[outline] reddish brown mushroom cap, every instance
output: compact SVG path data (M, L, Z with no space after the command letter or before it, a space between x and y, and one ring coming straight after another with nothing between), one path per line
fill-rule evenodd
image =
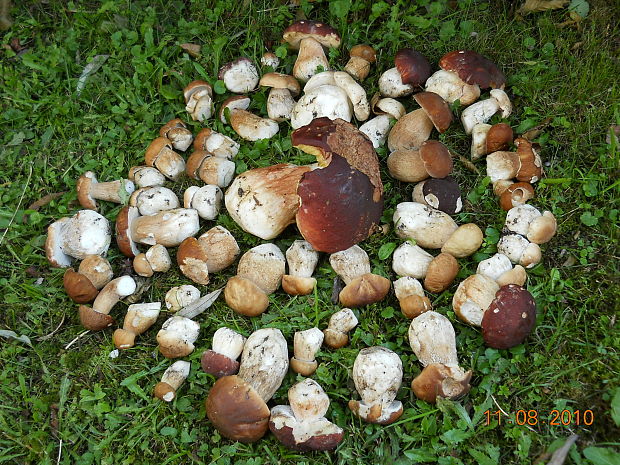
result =
M420 147L419 151L420 157L424 163L427 171L430 176L436 178L444 178L452 172L453 165L450 153L446 146L440 142L435 140L426 140Z
M410 48L406 48L398 51L395 57L395 65L401 76L402 83L417 86L423 86L426 81L431 76L431 66L427 59L419 52Z
M201 359L201 366L204 371L218 378L225 376L229 376L237 373L239 369L240 363L236 360L234 360L227 356L211 350L203 352Z
M491 61L476 52L467 50L457 50L444 55L440 60L439 65L442 69L456 73L463 82L471 85L476 84L483 88L503 88L506 83L506 79L502 71Z
M515 284L509 284L500 288L491 304L484 314L481 325L484 341L488 346L499 349L507 349L521 344L534 328L536 320L536 306L532 295L524 288Z
M341 39L337 31L331 26L327 24L310 20L302 20L294 23L287 27L283 33L283 39L290 44L293 48L298 49L302 40L307 38L311 38L315 40L325 47L339 47Z
M269 421L269 430L274 434L281 443L289 449L303 452L318 451L327 451L335 449L343 439L343 430L336 431L332 428L325 428L330 432L322 433L318 428L314 435L308 435L307 440L300 442L296 442L292 426L282 425L278 428L274 421Z
M122 254L128 257L132 258L139 254L139 250L134 242L131 238L130 234L131 222L140 215L137 207L125 206L119 212L116 219L115 228L117 245Z
M63 277L63 283L66 293L74 302L82 304L93 301L99 292L88 278L82 274L74 271L73 268L68 268Z
M449 127L453 120L453 115L446 101L439 95L433 92L421 92L414 95L415 100L426 113L433 123L436 129L441 133L445 132Z
M254 442L260 439L267 431L270 417L270 411L267 405L251 385L237 375L221 377L212 387L205 402L207 416L222 435L230 439L246 443Z
M507 150L513 140L514 135L511 127L506 123L499 123L492 126L489 130L486 137L486 152L491 153L499 151Z

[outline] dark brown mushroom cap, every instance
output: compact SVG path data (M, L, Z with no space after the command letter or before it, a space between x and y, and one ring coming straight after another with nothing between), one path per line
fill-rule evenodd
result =
M88 278L82 274L75 272L73 268L68 268L63 277L63 285L67 294L74 302L82 304L93 301L99 292Z
M485 343L492 348L501 349L507 349L521 344L534 328L536 320L536 307L534 299L530 293L522 287L514 284L509 284L498 289L493 301L484 314L482 321L482 332Z
M450 176L443 178L429 178L418 185L422 188L415 187L414 192L414 196L413 200L420 203L424 203L436 209L449 214L454 214L459 212L462 207L461 192L458 183ZM416 198L416 194L421 190L422 199Z
M499 123L492 126L489 130L486 137L486 153L492 153L498 151L507 150L512 142L514 136L512 128L506 123Z
M395 65L401 77L401 83L416 86L423 86L426 81L431 75L431 66L428 60L419 52L411 48L406 48L398 51L395 57Z
M294 48L298 49L302 40L308 38L312 38L325 47L332 47L337 48L340 44L341 39L336 29L324 23L310 20L302 20L294 23L287 27L283 33L283 39Z
M368 273L354 279L340 292L339 297L340 302L343 307L354 308L372 304L380 301L386 296L389 291L391 284L390 280L381 276L372 273Z
M448 148L440 142L435 140L426 140L420 147L419 151L420 157L424 163L427 171L430 176L436 178L445 178L452 172L453 166L452 160Z
M270 415L270 411L267 405L251 385L237 375L223 377L217 380L211 389L205 402L207 415L209 419L222 435L232 440L249 443L259 440L267 432Z
M225 376L229 376L237 373L239 369L240 363L236 360L234 360L229 357L212 350L208 350L203 353L201 359L201 366L204 371L218 378Z
M466 372L462 377L454 377L451 369L443 364L437 364L433 363L426 366L420 374L412 382L411 387L415 395L420 399L430 403L435 403L438 397L450 399L456 399L464 395L469 391L471 387L469 383L472 375L471 371ZM458 375L462 373L458 370Z
M506 83L506 79L502 71L491 61L476 52L467 50L457 50L444 55L440 60L439 65L442 69L456 73L461 80L471 85L477 84L482 88L503 88Z
M96 331L104 329L113 325L116 321L110 315L101 313L96 311L91 307L84 305L80 305L78 313L81 324L88 330Z
M361 58L370 63L376 62L376 54L375 50L371 46L363 44L359 44L352 47L350 51L350 57L357 57Z
M449 127L453 120L453 115L446 101L439 95L433 92L428 92L420 92L414 95L415 100L426 113L433 123L436 129L441 133L445 132Z

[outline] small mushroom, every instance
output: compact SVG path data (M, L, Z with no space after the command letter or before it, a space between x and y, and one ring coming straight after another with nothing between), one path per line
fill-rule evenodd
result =
M414 86L412 85L403 83L401 75L396 67L393 67L384 72L380 77L378 82L379 90L382 96L386 97L395 98L403 97L412 94L414 90Z
M198 121L203 122L210 118L213 112L213 93L211 85L205 81L197 80L189 83L184 89L184 95L186 106L186 110L190 115L194 121Z
M136 289L136 283L132 277L128 276L122 276L112 280L103 287L95 299L92 306L80 305L79 310L79 315L80 321L85 328L94 331L100 330L110 326L114 323L114 319L108 315L111 310L121 299L134 293Z
M390 115L382 114L365 122L359 129L362 132L367 135L372 142L375 149L376 149L385 144L391 127L392 119Z
M131 224L130 231L130 235L133 241L143 244L150 245L160 244L166 247L174 247L179 245L183 240L196 234L199 229L199 221L197 211L192 209L179 209L181 208L160 212L151 216L141 216L135 219Z
M428 267L434 257L418 246L406 241L396 248L393 254L392 268L397 275L405 277L410 277L419 279L423 279L426 275Z
M517 182L510 185L503 191L499 197L500 206L503 210L507 211L515 207L526 204L527 201L535 197L534 187L530 183L524 182Z
M490 98L475 103L466 108L461 115L461 121L467 134L471 134L475 126L482 123L486 123L495 114L502 109L503 113L510 114L510 111L503 111L502 106L508 98L502 90L496 89L492 92L500 93L494 95L492 94Z
M176 398L177 392L180 387L189 375L191 365L190 362L184 361L176 361L165 371L160 382L155 386L153 395L163 401L170 402Z
M388 147L390 151L405 150L418 150L422 143L428 139L432 131L433 123L424 110L420 108L404 115L400 118L392 128L388 136Z
M218 158L223 158L231 161L238 153L240 145L231 138L208 128L203 128L197 135L194 141L193 147L195 151L205 151ZM186 169L188 176L192 177L196 179L196 172L199 168L195 166L190 169L188 166ZM222 123L226 124L225 119ZM249 98L248 101L249 106Z
M475 274L470 276L460 283L454 294L452 304L454 310L459 319L468 324L476 326L480 326L484 313L488 308L496 293L499 288L498 284L492 279L484 275L479 274Z
M170 121L160 128L159 136L167 138L170 140L174 148L183 152L192 144L193 138L192 133L181 119L176 118Z
M179 200L175 193L172 190L165 187L158 186L154 187L142 188L134 191L129 200L129 206L137 207L141 215L149 216L154 215L160 212L180 208Z
M514 143L517 147L517 152L520 162L520 166L516 176L518 181L534 183L541 179L542 175L542 162L539 154L537 150L537 146L526 139L522 137L515 139Z
M424 282L424 286L430 293L441 293L451 285L459 271L459 266L457 261L452 255L442 252L432 260L428 267Z
M116 203L125 203L131 194L135 190L135 186L132 181L124 179L106 182L98 182L95 173L91 171L86 171L77 181L76 187L79 204L84 208L94 210L98 210L97 200L101 200Z
M460 212L462 208L461 192L458 184L451 176L444 178L434 178L425 180L417 184L413 191L412 197L413 201L427 205L449 214L455 214Z
M437 398L441 398L454 400L463 396L471 389L470 382L472 375L471 371L464 372L464 370L457 366L449 366L441 364L428 364L422 371L412 382L411 387L415 395L420 399L430 403L435 403Z
M355 116L358 121L363 121L367 120L370 114L370 106L364 88L353 79L347 72L337 71L333 75L336 85L344 90L352 104Z
M171 260L167 250L163 245L157 244L148 249L146 253L141 253L135 256L133 262L133 266L136 273L141 276L148 277L153 276L154 272L160 272L165 273L171 268Z
M506 150L513 141L513 132L511 127L505 123L499 123L494 125L490 125L485 123L481 123L474 126L472 132L471 159L475 160L489 153Z
M261 58L261 65L270 67L273 69L275 69L279 66L280 62L279 58L273 53L271 52L266 52Z
M501 349L507 349L522 343L532 331L536 322L536 305L533 297L526 289L515 284L508 284L500 288L497 292L482 320L482 333L485 343L492 348Z
M372 64L376 62L376 52L370 45L359 44L352 47L349 53L350 54L350 58L344 68L345 71L359 81L363 81L368 75Z
M352 310L347 308L345 308L331 315L327 328L323 331L324 337L324 345L333 349L338 349L347 345L349 341L349 337L348 333L357 326L358 320Z
M411 321L408 332L409 343L413 351L421 364L425 367L431 364L441 364L449 366L458 366L455 332L453 327L447 317L435 311L429 311L423 313Z
M181 309L200 299L201 294L198 288L192 285L182 285L180 286L176 286L167 291L164 299L165 301L166 308L173 312L176 312Z
M316 371L318 364L315 358L316 354L323 343L324 335L322 331L315 327L308 330L295 332L294 337L294 355L289 362L292 370L304 376L310 376Z
M244 140L253 141L272 138L280 130L277 122L268 118L263 118L253 114L245 110L236 110L231 113L230 123L235 132Z
M134 182L137 187L140 188L150 187L163 186L166 180L165 176L160 171L155 168L147 166L132 166L129 171L129 179Z
M397 120L406 114L406 110L404 106L398 100L391 98L380 98L380 93L375 94L371 100L371 108L374 114L379 115L386 114Z
M227 305L237 313L251 317L260 315L265 311L269 304L269 300L267 294L257 285L248 279L237 276L234 276L228 280L224 291L224 295Z
M516 152L500 151L496 151L486 157L486 171L491 180L494 184L499 181L512 179L516 177L521 166L521 162L519 156Z
M348 285L356 278L371 272L369 256L362 248L357 245L355 245L347 249L331 254L329 258L330 264L338 276Z
M191 186L186 189L184 193L184 207L196 209L200 217L207 220L215 220L218 216L223 198L223 194L220 188L216 185L206 185L201 187L195 186Z
M113 272L109 261L99 255L87 255L80 264L77 272L70 267L63 276L63 285L68 296L76 303L87 303L93 301L99 292L113 277Z
M209 185L214 185L223 188L230 184L235 174L235 163L225 158L213 156L208 152L203 150L196 150L190 156L187 161L186 170L188 176L194 179L199 179Z
M221 327L213 334L212 348L204 352L201 357L201 366L204 371L218 378L225 376L229 376L237 373L240 365L237 360L242 353L246 338L240 334L226 327Z
M404 238L413 239L422 247L434 249L441 248L458 227L452 218L445 213L422 204L413 202L404 202L397 205L393 218L396 233L398 237Z
M339 296L340 305L347 307L355 308L372 304L380 301L384 299L390 289L390 280L384 277L372 273L368 273L355 278L340 291Z
M398 51L395 56L395 65L401 77L403 84L414 86L414 88L418 88L422 86L431 75L431 66L427 59L419 52L411 48L405 48Z
M520 234L512 233L502 235L497 245L497 251L507 256L512 263L521 265L526 268L532 268L541 261L542 257L541 249L538 244L531 242Z
M316 279L312 277L320 256L307 241L301 240L297 240L286 250L286 259L288 264L289 272L282 277L282 286L284 291L290 295L306 295L311 293L316 285Z
M258 72L252 61L244 57L242 57L228 63L221 67L218 74L218 78L223 81L227 89L233 93L242 94L253 91L257 87L259 80Z
M293 97L299 95L300 91L300 87L298 82L293 76L277 73L266 73L260 80L260 86L271 87L267 101L267 108L268 116L275 121L281 122L290 119L295 102Z
M128 307L124 321L123 328L116 329L112 337L113 343L117 349L127 349L134 346L136 336L141 334L148 330L156 321L159 315L161 308L161 302L146 303L133 304Z
M185 161L180 155L173 150L171 142L166 138L162 137L158 137L151 142L145 153L145 163L148 166L157 168L166 178L176 182L185 170Z
M356 415L368 422L386 425L393 423L402 415L403 409L402 403L395 399L402 382L403 371L401 358L395 353L384 347L377 346L362 349L355 360L352 374L356 389L360 396L360 400L350 400L348 404L350 410Z
M167 358L175 358L184 357L192 353L195 347L194 344L198 337L200 329L200 325L191 319L179 316L173 316L164 322L161 329L158 333L156 338L159 345L158 347L161 354Z
M399 302L402 314L407 318L411 319L420 315L421 313L432 310L432 306L430 300L425 295L422 286L418 280L408 276L403 276L393 283L396 296Z
M325 415L329 406L329 398L320 385L310 378L291 386L288 392L289 405L278 405L271 410L269 428L279 441L288 448L299 451L325 451L335 449L343 438L343 430L326 419Z
M520 265L513 266L510 260L507 256L500 253L497 253L489 258L480 262L477 268L476 273L487 277L496 281L500 287L509 284L516 284L522 287L527 279L527 275L524 268Z

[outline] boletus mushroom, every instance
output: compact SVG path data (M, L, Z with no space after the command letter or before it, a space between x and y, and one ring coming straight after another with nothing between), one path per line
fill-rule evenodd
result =
M63 284L68 296L76 303L85 303L93 301L99 292L113 277L113 270L108 260L98 255L87 255L80 264L77 272L70 267L63 276Z
M191 365L190 362L184 361L176 361L165 371L160 382L155 386L153 394L156 397L166 402L171 402L176 396L177 391L189 375Z
M318 366L315 356L323 343L324 339L324 333L316 327L303 331L297 331L294 335L294 355L289 362L292 370L304 376L311 376L316 370Z
M237 373L240 365L237 359L241 354L246 340L244 336L226 327L221 327L214 333L212 343L212 348L204 352L201 357L201 366L204 371L218 378L225 376L229 376Z
M112 336L113 342L117 349L127 349L134 346L136 336L141 334L148 330L156 321L159 315L161 308L161 302L153 302L149 303L132 304L128 308L124 321L123 328L116 329Z
M282 286L284 291L290 295L306 295L311 293L314 289L316 285L316 279L312 277L319 258L319 253L315 251L307 241L303 240L297 240L286 250L286 259L288 264L289 272L282 277Z

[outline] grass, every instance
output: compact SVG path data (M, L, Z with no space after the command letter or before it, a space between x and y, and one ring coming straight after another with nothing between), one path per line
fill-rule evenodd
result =
M618 464L620 380L618 316L620 290L618 279L619 152L617 141L605 142L611 125L620 125L617 5L600 0L590 2L590 15L578 25L560 25L569 17L565 10L533 14L516 22L509 3L476 1L319 1L295 7L282 2L234 1L67 2L22 2L12 10L14 25L1 36L0 67L0 284L3 296L0 327L28 337L31 344L3 338L0 347L0 463L124 464L159 463L273 464L277 463L366 464L434 462L444 464L542 463L572 433L580 435L565 463ZM346 439L335 453L300 454L286 450L270 435L250 446L223 440L206 419L203 403L214 378L200 371L198 361L216 328L226 325L246 334L265 326L280 328L290 342L295 331L325 325L335 307L329 301L334 274L324 258L317 271L318 291L315 296L291 299L279 292L272 296L269 311L252 321L232 314L221 300L199 318L202 328L196 351L190 357L192 374L171 406L151 399L151 390L169 363L156 351L155 334L165 316L130 350L111 360L111 330L86 334L65 349L83 330L62 287L63 270L51 269L42 250L48 223L77 211L75 181L83 171L94 170L101 180L125 177L129 167L142 162L144 150L161 125L176 115L186 120L181 90L191 79L215 80L218 66L242 54L256 60L268 49L277 50L289 72L296 57L280 46L280 33L289 23L302 16L338 25L344 47L330 52L330 62L338 69L347 62L346 49L363 41L379 49L379 60L364 84L370 96L377 90L377 81L401 46L414 46L435 63L447 51L467 47L489 56L505 70L515 111L508 121L519 133L543 125L536 140L542 145L546 177L537 187L536 207L551 210L559 220L559 234L543 248L544 261L530 272L528 286L538 304L537 327L525 344L507 351L485 348L479 331L457 321L450 305L455 286L431 298L435 307L454 322L461 365L474 371L471 393L459 402L440 402L436 406L414 399L408 384L421 370L405 338L408 324L400 314L395 297L359 311L360 323L346 349L319 352L320 366L314 378L326 389L332 402L328 417L346 429ZM406 373L399 397L406 409L399 422L387 427L364 424L345 408L354 391L350 371L359 349L380 343L400 353ZM468 200L457 222L475 221L487 232L484 246L474 257L461 261L459 280L475 272L477 262L493 253L504 218L483 175L476 175L458 163L456 176ZM312 159L291 148L287 125L282 123L280 134L269 141L242 144L237 171L284 161L307 164ZM391 277L390 249L400 241L391 233L364 242L376 272ZM487 426L484 412L501 410L513 415L520 409L538 411L539 424L529 426L492 422ZM545 425L552 410L593 410L593 425ZM409 199L412 187L390 179L386 169L383 175L387 196L385 219L389 220L396 204ZM176 271L152 279L143 301L161 300L168 288L187 281ZM83 67L99 54L110 55L100 69L90 77L80 95L74 91ZM466 155L470 141L459 126L440 137L451 149ZM261 241L241 231L224 212L217 221L230 229L245 250ZM186 41L203 45L201 58L193 59L179 48ZM274 401L285 404L287 390L298 378L289 372ZM266 91L253 94L253 109L265 115ZM298 235L292 227L275 242L284 250ZM108 255L117 273L125 262L113 246ZM215 275L207 290L222 286L233 271ZM112 221L120 207L106 204L101 212ZM52 193L63 193L37 209L32 203ZM5 46L17 39L27 50L19 55ZM212 119L212 128L232 136L231 130ZM121 304L112 313L122 321L125 306ZM186 179L173 187L179 193L190 184ZM415 107L411 99L403 99L409 111Z

